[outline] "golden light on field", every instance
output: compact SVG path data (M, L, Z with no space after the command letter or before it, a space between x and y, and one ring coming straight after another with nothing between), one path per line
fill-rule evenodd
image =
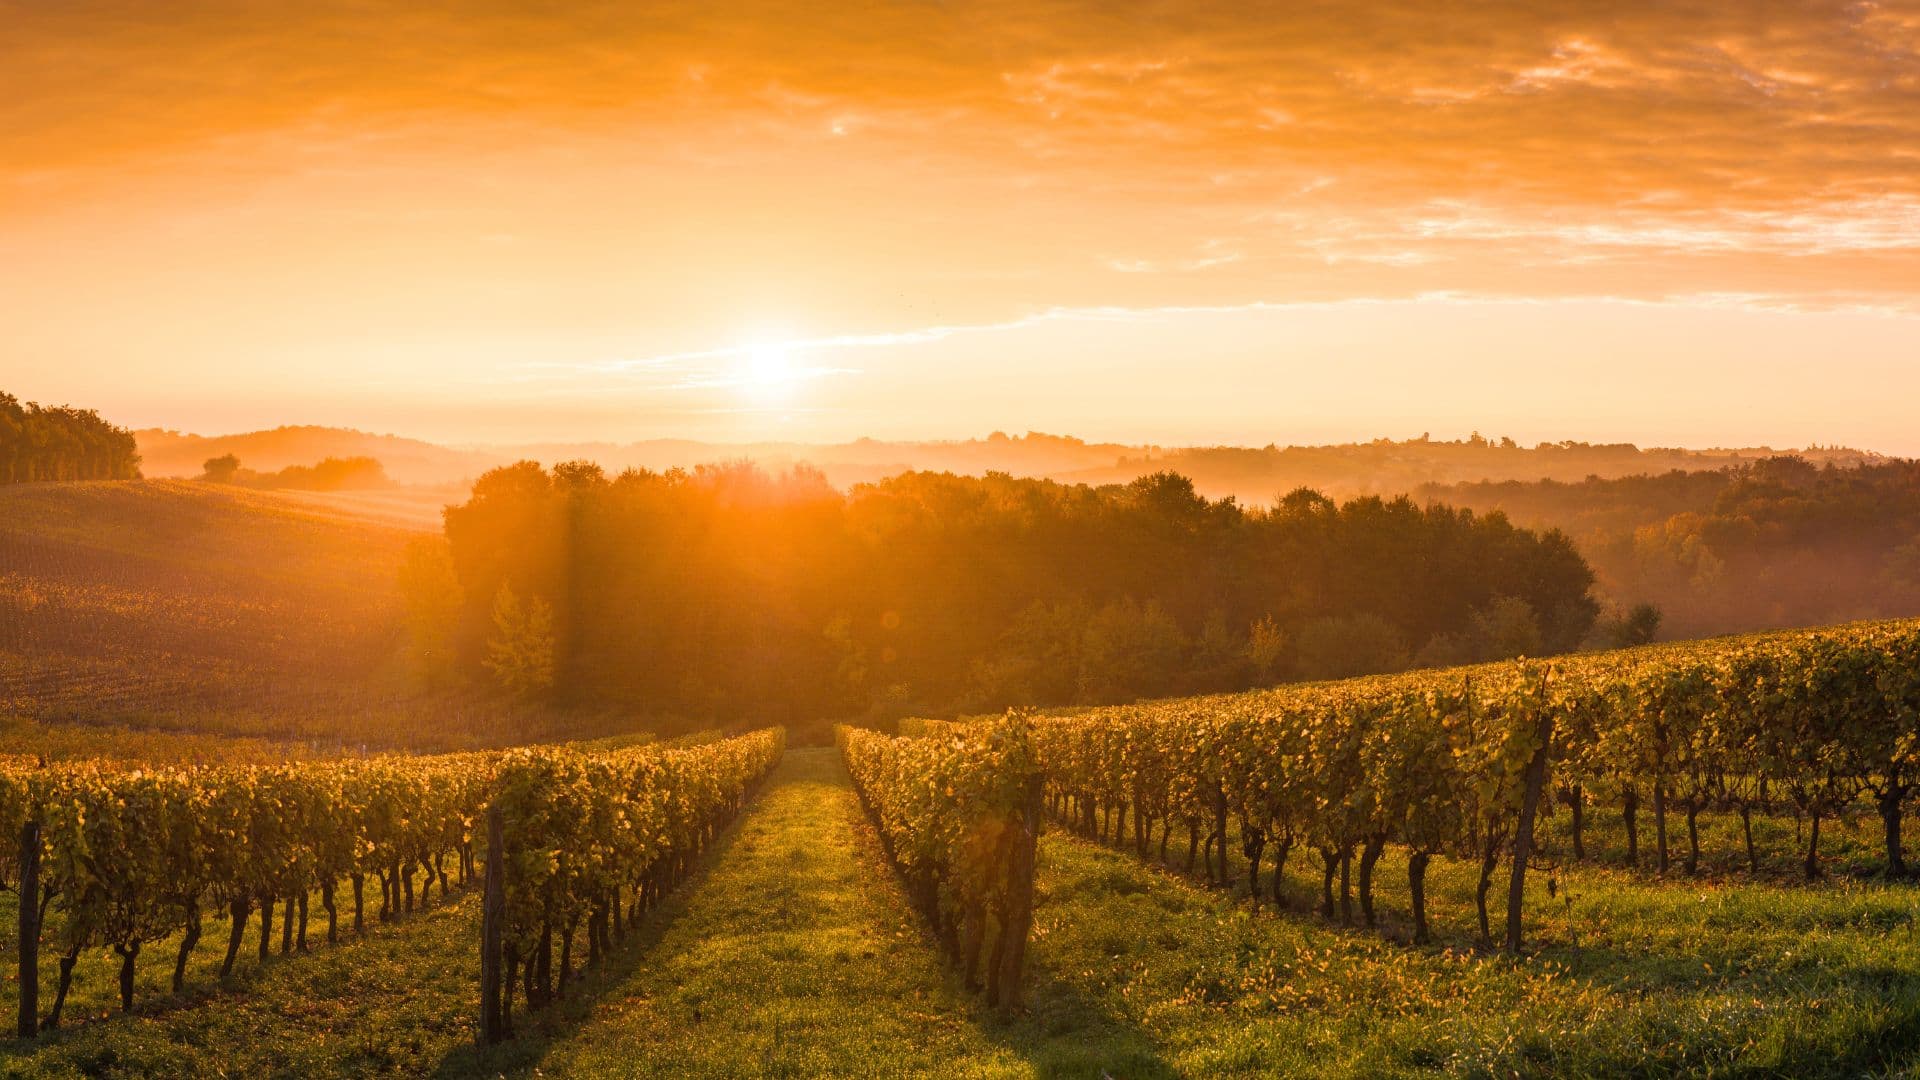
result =
M348 423L442 437L755 437L766 411L737 407L757 394L804 395L790 436L967 435L1009 426L1162 441L1340 438L1494 430L1535 438L1858 443L1920 451L1896 403L1920 390L1910 345L1920 327L1920 10L1906 3L1736 5L1574 4L1439 8L1406 0L1328 5L1029 3L591 6L538 16L511 5L359 4L56 5L0 0L0 300L9 328L6 382L29 396L89 401L130 422L231 429L281 421ZM781 359L738 356L735 328L765 311L809 328L806 347ZM1619 396L1597 387L1646 368L1659 382Z

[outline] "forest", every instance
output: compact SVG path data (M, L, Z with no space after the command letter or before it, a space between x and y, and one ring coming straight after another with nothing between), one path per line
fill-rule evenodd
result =
M405 578L421 660L563 702L627 701L657 715L770 719L1000 708L1011 703L1098 703L1456 662L1556 653L1580 646L1596 626L1593 575L1564 534L1515 528L1504 516L1367 496L1341 504L1303 489L1264 509L1199 496L1186 478L1166 473L1099 488L991 474L976 478L914 471L842 493L809 469L770 474L748 464L608 476L596 465L520 463L483 474L467 502L445 511L445 549L415 548Z
M1784 456L1719 469L1579 481L1483 482L1421 487L1414 496L1508 515L1522 526L1560 528L1573 538L1595 571L1601 594L1622 600L1651 600L1661 607L1667 636L1678 637L1920 614L1920 462L1904 459L1869 461L1847 468Z
M0 390L0 482L11 483L41 481L123 479L138 478L140 459L133 434L102 419L94 410L67 406L44 407L34 402L23 403L15 396Z

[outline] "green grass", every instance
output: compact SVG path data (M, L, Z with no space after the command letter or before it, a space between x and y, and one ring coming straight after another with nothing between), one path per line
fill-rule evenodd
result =
M182 1001L155 994L135 1017L94 1021L29 1048L11 1044L0 1056L4 1075L871 1076L1463 1076L1920 1076L1920 889L1841 876L1811 887L1768 873L1752 881L1721 848L1700 880L1589 866L1531 880L1529 955L1516 961L1474 948L1470 868L1442 859L1431 874L1435 946L1408 947L1403 860L1390 854L1380 867L1381 932L1340 928L1307 911L1317 884L1300 854L1290 868L1291 911L1251 913L1243 898L1055 830L1044 838L1027 1013L1000 1020L958 985L884 864L832 750L794 750L706 866L561 1005L529 1023L512 1044L486 1052L473 1047L477 930L471 897L356 941L248 971L226 988L202 969ZM1870 824L1835 830L1836 851L1870 861ZM86 973L89 1008L96 1016L112 987L104 961ZM1771 822L1781 867L1790 865L1791 823ZM1596 813L1594 843L1609 853L1616 838L1605 814Z
M1802 881L1794 821L1755 818L1762 869L1748 872L1735 817L1703 815L1701 873L1684 874L1684 818L1669 820L1672 870L1653 874L1653 825L1643 808L1639 868L1625 862L1625 831L1611 807L1588 807L1588 862L1529 875L1526 902L1528 955L1517 962L1480 947L1473 904L1473 867L1436 859L1427 883L1436 944L1413 949L1403 854L1390 850L1376 869L1377 931L1343 927L1320 917L1318 853L1296 849L1288 866L1287 911L1251 915L1236 834L1232 888L1215 890L1177 870L1141 863L1124 851L1056 833L1043 842L1041 934L1057 934L1089 976L1114 982L1122 999L1151 1004L1132 1014L1185 1074L1373 1076L1439 1071L1460 1075L1673 1075L1806 1076L1911 1075L1920 1059L1920 887L1872 879L1882 857L1878 819L1857 817L1823 826L1824 881ZM1558 864L1568 852L1568 817L1563 811L1542 824L1545 861ZM1501 866L1493 899L1496 934L1503 923L1507 867ZM1169 863L1185 866L1184 831L1169 846ZM1158 932L1129 939L1124 927L1148 924ZM1137 973L1114 966L1134 959Z
M1572 873L1556 899L1537 884L1530 897L1534 953L1517 961L1473 948L1471 872L1460 864L1437 864L1430 885L1441 942L1421 949L1398 943L1408 932L1401 862L1385 860L1380 898L1385 933L1336 927L1308 913L1308 883L1294 881L1294 913L1254 915L1225 895L1085 841L1056 837L1046 842L1037 958L1145 1032L1177 1072L1187 1075L1408 1076L1431 1070L1457 1075L1668 1075L1851 1076L1896 1070L1920 1048L1920 901L1906 888L1845 884L1811 889L1650 882L1602 871Z

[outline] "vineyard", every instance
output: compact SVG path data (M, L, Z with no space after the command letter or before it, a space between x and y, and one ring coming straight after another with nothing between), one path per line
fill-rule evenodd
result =
M1076 831L1165 859L1170 836L1183 833L1188 872L1197 856L1208 881L1231 882L1237 850L1251 902L1284 903L1283 874L1295 849L1317 856L1321 915L1352 923L1375 924L1375 869L1389 844L1404 848L1414 943L1430 940L1424 878L1434 857L1455 857L1475 867L1477 931L1483 943L1496 939L1490 899L1502 863L1510 869L1501 939L1510 951L1522 947L1524 874L1535 863L1550 868L1589 857L1586 817L1596 802L1616 810L1625 830L1625 864L1662 873L1700 870L1702 815L1729 814L1738 819L1747 870L1762 869L1754 818L1785 813L1803 825L1804 849L1795 853L1803 877L1821 877L1821 823L1857 816L1864 800L1881 823L1886 877L1906 878L1901 828L1920 750L1920 624L1908 622L1675 645L1530 663L1426 672L1225 697L1099 710L1033 722L1032 734L1052 814ZM1566 823L1547 835L1542 824L1558 807ZM951 738L951 725L924 725Z
M694 745L606 749L539 747L503 752L250 766L143 769L108 760L48 764L18 756L0 761L0 823L19 843L0 846L0 886L18 897L20 960L17 1031L23 1039L60 1027L76 964L84 951L109 947L119 959L118 994L122 1011L135 1008L136 964L147 946L172 941L172 992L178 994L209 915L225 915L228 933L219 977L231 975L256 911L258 959L279 955L309 952L309 899L316 891L325 914L325 943L367 930L369 883L378 887L378 921L402 920L464 885L487 864L491 936L506 967L487 1020L509 1036L515 987L535 1010L563 995L574 972L573 939L585 920L589 963L678 882L783 751L782 732L771 730ZM57 982L49 1008L39 1009L37 948L44 940L57 952ZM483 842L475 829L484 814L490 827Z
M226 763L212 738L92 732L47 741L52 755L2 759L0 825L34 843L0 847L0 884L44 982L7 1054L30 1075L326 1074L485 1075L1276 1075L1895 1075L1920 1053L1920 902L1900 842L1914 790L1920 622L1770 634L1061 713L902 722L899 734L841 725L834 748L787 750L779 730L653 743L643 736L441 755L272 758L272 743L239 743Z

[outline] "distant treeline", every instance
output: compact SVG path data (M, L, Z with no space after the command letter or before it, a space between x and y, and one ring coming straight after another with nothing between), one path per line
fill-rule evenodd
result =
M15 396L0 391L0 480L7 483L138 478L140 460L132 433L101 419L95 411L66 407L45 408L33 402L22 404Z
M1598 575L1602 593L1623 600L1652 600L1662 608L1668 634L1681 637L1920 614L1920 460L1866 462L1853 467L1818 466L1798 457L1776 457L1732 468L1574 482L1474 483L1422 488L1418 496L1506 514L1525 526L1561 528L1574 538Z
M280 489L318 491L360 490L390 487L392 483L380 461L370 457L328 457L311 466L294 465L272 472L261 472L244 468L236 456L229 454L206 460L200 479L211 482L232 484L259 489Z
M1562 651L1579 645L1594 628L1593 574L1563 535L1517 529L1503 517L1371 497L1340 504L1303 489L1262 510L1199 497L1186 479L1166 473L1101 488L1011 477L908 473L841 493L808 469L773 476L747 465L605 475L596 465L521 463L482 475L466 504L447 509L443 552L417 551L406 577L421 656L523 692L632 703L651 712L766 721L876 711L983 709L1015 702L1101 702L1401 668L1417 660L1449 662Z
M460 484L487 469L522 459L595 461L612 475L626 468L690 468L705 462L751 460L774 472L800 464L816 467L842 490L911 470L977 475L998 472L1095 485L1122 484L1160 471L1192 478L1197 491L1214 499L1234 495L1244 503L1266 505L1280 494L1305 486L1339 498L1412 491L1424 484L1552 478L1563 481L1722 468L1776 455L1767 447L1694 450L1566 441L1522 445L1507 437L1380 439L1351 444L1250 447L1164 447L1095 442L1038 432L963 440L887 441L864 438L841 444L715 443L660 438L624 444L577 442L454 449L415 440L344 429L304 426L219 436L199 436L155 429L136 431L147 475L192 476L209 457L232 454L264 471L335 457L377 457L396 481L409 484ZM1815 462L1848 465L1885 460L1878 455L1840 447L1814 447L1798 452Z
M1169 470L1192 477L1202 493L1260 499L1301 486L1345 494L1410 492L1424 486L1467 482L1552 479L1571 483L1590 477L1620 477L1662 473L1671 470L1715 470L1776 456L1766 448L1694 450L1564 440L1525 446L1508 437L1489 438L1476 433L1464 439L1443 441L1426 437L1319 446L1197 447L1163 450L1144 457L1123 459L1113 469L1088 471L1070 478L1095 483L1121 480L1149 469ZM1876 454L1839 447L1813 447L1800 452L1819 463L1854 465L1885 460Z

